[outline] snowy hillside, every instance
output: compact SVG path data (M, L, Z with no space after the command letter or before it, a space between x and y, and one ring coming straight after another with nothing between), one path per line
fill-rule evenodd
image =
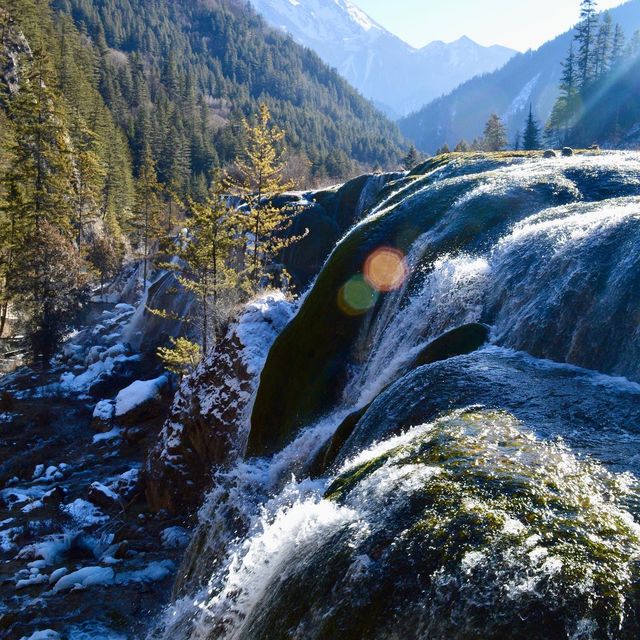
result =
M252 0L254 5L270 24L289 33L299 42L316 51L321 58L333 66L362 93L390 115L404 115L423 106L431 100L449 91L474 76L497 69L507 62L515 52L500 46L482 47L466 37L452 43L434 42L419 50L413 48L383 28L349 0Z

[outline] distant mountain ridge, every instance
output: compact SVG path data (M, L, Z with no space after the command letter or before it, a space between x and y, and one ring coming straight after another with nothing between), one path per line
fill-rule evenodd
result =
M397 117L410 113L476 75L492 71L503 65L517 52L502 46L484 47L465 37L451 43L433 42L421 49L415 49L385 29L349 0L251 0L254 6L272 26L286 31L300 43L312 49L362 93L388 114Z
M514 141L517 132L523 128L531 103L538 119L543 123L547 120L558 96L562 65L567 55L575 30L570 30L545 44L537 50L516 55L502 68L489 74L471 79L447 95L437 99L399 122L401 131L425 152L432 153L445 144L454 145L462 139L470 141L482 134L484 125L491 112L501 116L507 126L510 142ZM621 24L628 38L640 27L640 0L631 1L610 11L613 21Z

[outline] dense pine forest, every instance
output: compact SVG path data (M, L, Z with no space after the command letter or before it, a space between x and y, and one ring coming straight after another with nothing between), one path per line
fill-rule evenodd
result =
M260 108L266 108L268 125L283 133L277 145L288 150L279 167L283 186L334 180L365 168L396 166L404 144L397 129L314 55L268 27L249 7L231 0L169 2L61 0L54 5L45 0L1 0L0 15L0 336L14 320L29 338L33 353L48 358L61 337L73 324L96 282L103 283L116 273L126 255L143 258L145 283L152 255L173 234L176 218L224 187L220 181L213 185L213 177L246 153L250 120L255 122Z
M276 123L287 132L287 145L295 155L296 172L319 178L344 176L354 170L354 164L387 166L397 160L401 139L395 127L380 115L318 57L272 29L244 2L228 0L174 2L130 0L56 0L56 8L71 16L82 31L88 34L96 45L100 92L131 142L135 167L139 166L145 141L149 141L161 181L172 182L184 189L190 179L202 181L214 167L233 160L242 141L241 118L257 112L258 101L267 101Z

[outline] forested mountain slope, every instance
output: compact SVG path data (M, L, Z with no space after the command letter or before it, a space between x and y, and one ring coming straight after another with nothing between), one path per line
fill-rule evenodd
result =
M419 111L400 121L400 128L405 135L414 141L419 148L426 152L433 152L444 144L455 145L461 138L470 141L481 135L486 121L491 113L497 113L504 121L511 141L515 140L517 131L522 130L532 103L534 112L540 121L546 122L558 97L563 64L575 34L572 30L545 44L540 49L515 56L500 70L471 80L447 95L434 101ZM634 0L610 11L613 22L621 24L629 40L640 27L640 0Z
M201 179L214 167L233 159L240 141L239 118L256 112L258 101L267 101L276 123L286 131L288 147L302 155L303 165L308 160L313 176L338 176L353 171L353 162L373 166L394 164L404 143L397 129L312 52L303 48L288 37L269 28L249 5L239 0L189 0L181 2L158 0L56 0L55 7L71 15L79 27L88 33L97 48L101 93L130 139L135 165L139 163L144 141L149 139L162 181L173 181L181 188L190 176Z

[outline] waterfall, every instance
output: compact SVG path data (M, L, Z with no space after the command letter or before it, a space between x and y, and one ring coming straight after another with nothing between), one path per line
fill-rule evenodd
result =
M149 637L188 640L360 639L463 638L635 638L640 631L638 615L640 542L638 474L640 461L640 155L619 153L555 159L465 157L399 181L337 247L294 318L275 343L263 372L252 426L276 453L242 460L220 477L200 512L200 527L185 567L195 565L206 546L217 561L199 568L207 578L196 590L181 592ZM359 277L369 255L385 245L404 255L408 276L392 290L378 292L361 315L343 313L336 302L348 278ZM425 346L450 330L473 321L490 325L491 344L473 353L418 367L413 362ZM363 411L340 436L337 456L326 457L352 410ZM321 456L326 463L318 477L308 478L310 462Z

